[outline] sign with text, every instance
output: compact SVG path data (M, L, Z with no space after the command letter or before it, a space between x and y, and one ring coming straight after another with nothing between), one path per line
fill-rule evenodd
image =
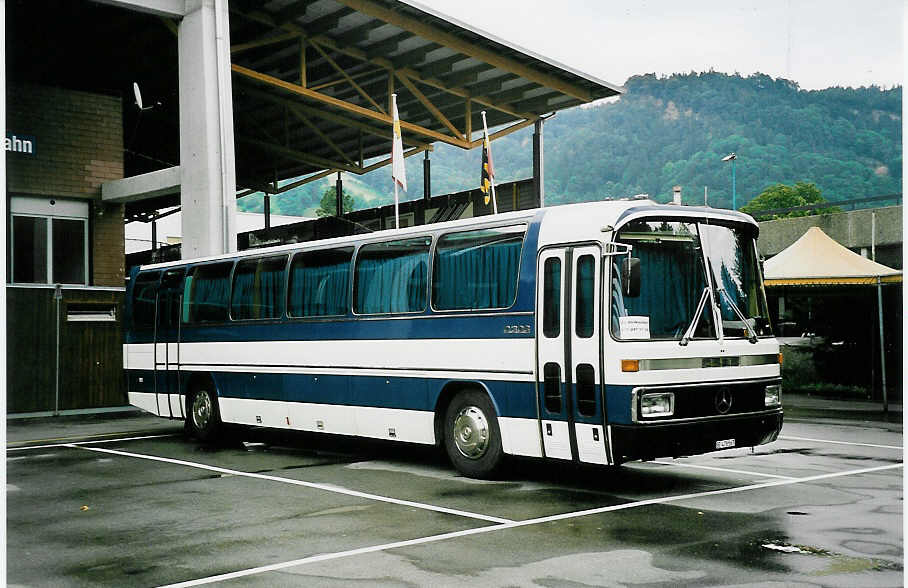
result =
M619 321L620 335L621 339L650 339L650 317L646 316L620 316Z
M8 152L21 153L34 156L36 147L36 140L34 136L17 134L7 131L5 139L5 150Z

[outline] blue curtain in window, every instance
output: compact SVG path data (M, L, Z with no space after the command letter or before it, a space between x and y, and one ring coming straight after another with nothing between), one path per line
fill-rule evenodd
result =
M227 319L227 312L229 292L229 281L230 263L222 266L213 266L201 267L196 270L192 292L192 306L194 310L191 314L194 321L222 321Z
M253 304L255 285L255 266L248 264L240 264L234 274L233 286L231 304L231 316L234 320L238 320L256 318Z
M255 318L278 318L283 314L282 302L284 269L286 261L286 257L260 260L258 275L258 297L254 301L257 305L257 312Z
M522 238L512 240L469 246L464 248L438 249L434 268L433 285L433 305L439 309L470 309L503 308L512 306L516 295Z
M424 310L426 303L427 275L427 246L425 250L404 252L385 256L363 257L357 262L356 275L357 282L356 299L356 311L363 314L411 312Z
M700 259L693 251L686 248L672 247L665 243L652 246L639 242L634 249L634 256L640 259L641 269L641 288L640 297L623 299L629 316L650 316L650 330L652 338L673 337L679 329L683 330L692 318L704 285Z
M306 266L301 263L293 265L291 277L291 286L290 315L300 317L341 315L346 314L348 306L349 258L338 262L312 266Z

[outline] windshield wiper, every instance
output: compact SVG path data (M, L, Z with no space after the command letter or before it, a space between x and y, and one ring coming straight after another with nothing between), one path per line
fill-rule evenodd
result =
M703 290L694 315L683 336L679 342L679 346L686 346L696 329L698 324L708 297L709 291L709 286L707 285Z
M741 311L724 288L719 288L718 291L720 294L720 300L723 293L727 301L734 312L742 322L746 334L749 333L748 338L750 343L755 344L759 341L755 329L750 324Z

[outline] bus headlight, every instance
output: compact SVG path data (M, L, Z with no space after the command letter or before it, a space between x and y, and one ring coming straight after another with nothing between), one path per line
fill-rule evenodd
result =
M643 394L640 399L640 405L641 417L654 417L671 416L674 412L674 393L651 393L649 394Z
M781 384L766 385L765 392L765 407L771 407L781 405Z

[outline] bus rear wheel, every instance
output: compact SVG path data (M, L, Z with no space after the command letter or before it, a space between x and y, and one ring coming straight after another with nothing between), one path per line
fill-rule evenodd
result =
M444 438L446 451L455 468L466 476L476 478L490 478L496 473L501 464L503 456L500 432L495 411L487 395L478 391L471 390L458 393L447 407L445 419Z
M188 403L188 412L187 425L192 435L204 442L209 442L217 440L222 429L217 398L213 391L213 387L209 385L202 385L192 391Z

